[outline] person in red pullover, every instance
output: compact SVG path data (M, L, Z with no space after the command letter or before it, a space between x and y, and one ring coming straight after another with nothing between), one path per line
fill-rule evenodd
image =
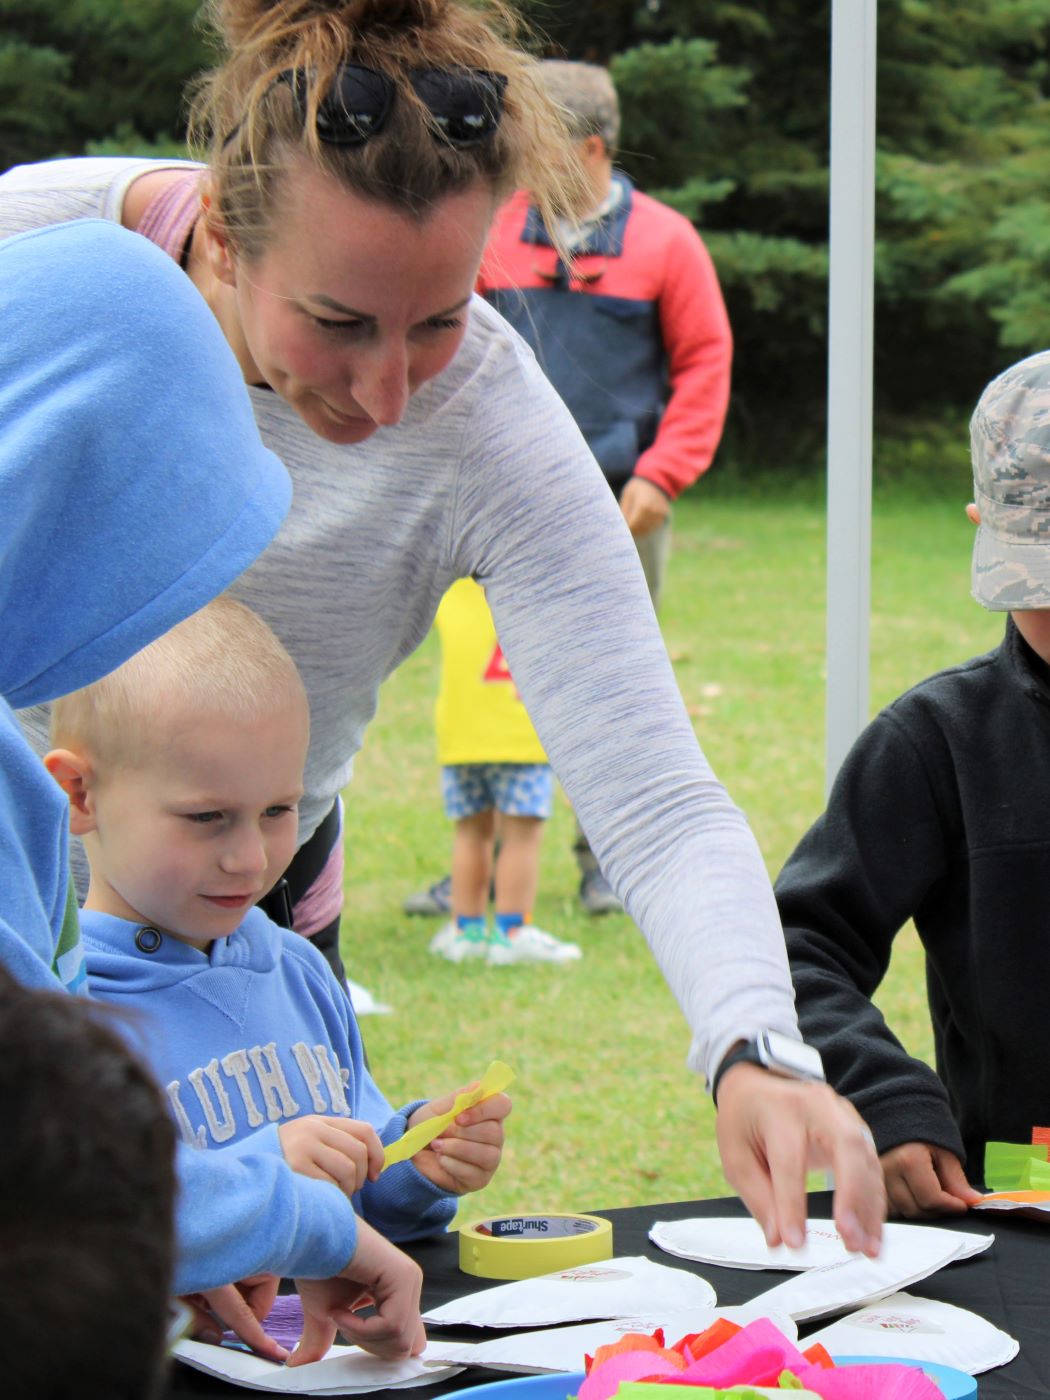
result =
M607 70L591 64L552 60L541 66L545 84L562 111L576 141L591 205L579 224L559 231L573 258L567 267L527 192L516 193L496 217L477 288L530 344L545 372L569 408L617 496L638 550L654 605L659 604L669 550L671 502L710 466L720 439L729 399L732 335L714 265L697 231L685 217L641 192L614 166L620 127L618 96ZM619 908L581 829L575 847L581 871L581 899L591 913Z

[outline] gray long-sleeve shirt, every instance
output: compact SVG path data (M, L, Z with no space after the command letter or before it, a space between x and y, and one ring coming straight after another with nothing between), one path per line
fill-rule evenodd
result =
M336 446L313 434L283 400L267 389L250 390L261 435L289 468L294 484L293 509L274 543L230 591L265 617L297 660L311 701L312 736L301 815L301 839L307 839L351 775L353 757L376 707L380 683L426 637L442 594L456 578L473 575L484 585L507 660L544 746L607 875L645 936L693 1031L690 1065L710 1077L731 1042L767 1027L798 1035L782 932L757 842L699 748L674 679L630 537L614 499L576 427L527 348L492 308L475 296L464 343L449 368L413 395L402 422L355 446ZM17 168L0 178L0 235L74 218L119 218L126 188L155 163L116 158L63 161ZM37 748L46 746L46 717L34 711L23 718Z

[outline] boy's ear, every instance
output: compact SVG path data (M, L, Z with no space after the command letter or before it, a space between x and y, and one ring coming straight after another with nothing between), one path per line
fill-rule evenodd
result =
M93 771L90 761L83 755L67 749L54 749L44 757L44 765L68 797L70 806L70 833L80 837L95 828L94 805L91 794Z

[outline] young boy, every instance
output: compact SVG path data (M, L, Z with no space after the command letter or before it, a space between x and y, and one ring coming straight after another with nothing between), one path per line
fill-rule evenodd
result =
M391 1240L404 1241L444 1227L455 1212L455 1196L485 1186L499 1163L508 1098L500 1094L466 1112L429 1147L380 1175L382 1148L415 1123L448 1109L453 1096L393 1112L369 1074L351 1004L320 953L306 940L275 925L255 905L280 876L295 851L296 817L309 731L307 699L293 661L267 625L247 608L225 597L209 604L102 680L55 703L52 720L53 749L44 761L69 798L71 831L83 837L92 873L81 925L93 994L142 1013L147 1051L183 1137L200 1147L218 1147L255 1133L261 1150L279 1151L298 1172L333 1181L354 1199L359 1213Z
M504 660L483 590L470 578L455 582L442 599L435 621L441 644L442 670L435 716L445 810L455 825L451 870L451 919L430 942L430 951L454 962L480 958L496 966L527 962L568 962L581 957L579 946L559 940L531 924L531 912L537 892L543 827L551 812L554 775ZM495 926L488 928L486 915L494 870Z
M976 1197L988 1140L1028 1143L1034 1126L1050 1124L1050 1066L1046 1037L1046 992L1050 982L1050 649L1050 351L1007 369L982 395L971 424L975 498L967 513L979 527L973 554L973 595L984 607L1011 615L998 649L925 680L885 709L858 739L835 782L826 812L803 839L779 877L775 890L787 935L802 1035L821 1050L829 1082L853 1102L874 1132L893 1211L908 1216L964 1211ZM938 1073L908 1055L870 1000L887 968L895 934L912 918L924 946Z

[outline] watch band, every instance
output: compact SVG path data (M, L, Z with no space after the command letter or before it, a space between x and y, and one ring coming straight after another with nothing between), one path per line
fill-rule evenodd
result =
M712 1083L711 1093L713 1102L717 1108L717 1094L720 1083L724 1075L730 1068L739 1063L745 1062L764 1067L755 1040L749 1040L744 1042L728 1052L723 1058L716 1071Z
M815 1047L770 1029L765 1030L733 1047L724 1057L713 1078L712 1095L717 1107L717 1093L721 1079L730 1068L741 1062L753 1063L773 1074L803 1082L824 1082L825 1076L820 1054Z

